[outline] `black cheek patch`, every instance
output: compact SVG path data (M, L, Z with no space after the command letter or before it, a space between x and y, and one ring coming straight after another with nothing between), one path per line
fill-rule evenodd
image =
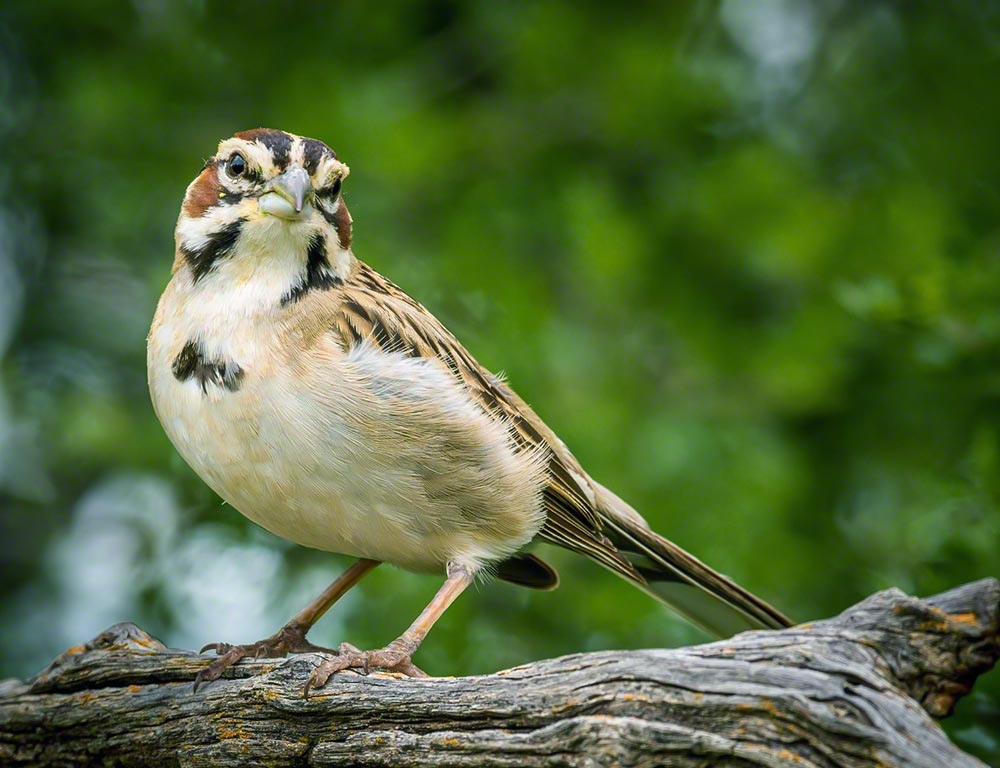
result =
M308 247L306 273L302 280L291 288L282 298L280 302L282 306L287 306L298 301L312 290L328 290L342 285L343 281L331 271L330 265L326 257L326 238L318 233L312 236Z
M231 254L246 220L241 218L210 234L204 245L194 249L181 245L181 253L192 269L195 283L208 274L217 262Z

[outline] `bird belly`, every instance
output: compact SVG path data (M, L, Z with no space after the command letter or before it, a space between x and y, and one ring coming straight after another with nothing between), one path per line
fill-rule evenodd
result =
M174 377L169 359L154 361L151 345L150 384L156 409L166 432L182 456L216 493L248 518L277 535L308 547L390 562L414 571L436 571L452 560L474 567L509 555L528 542L541 526L542 457L515 453L503 428L498 428L473 406L440 399L450 389L425 370L392 369L390 379L403 392L387 393L381 379L354 361L327 361L318 380L304 379L278 367L262 373L247 363L245 380L237 391ZM430 396L431 404L407 401Z

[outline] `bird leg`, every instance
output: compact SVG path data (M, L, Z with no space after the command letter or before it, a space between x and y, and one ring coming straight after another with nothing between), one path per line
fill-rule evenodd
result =
M435 596L417 618L403 634L383 648L378 650L362 651L347 643L342 644L335 659L324 660L313 672L306 684L304 695L308 696L309 688L323 686L332 674L348 668L360 668L366 672L372 667L382 668L412 677L428 676L412 663L411 658L435 623L445 611L473 580L473 572L464 566L449 562L447 569L447 579Z
M232 645L228 643L212 643L203 647L199 653L204 653L208 650L213 650L220 656L197 674L194 686L195 693L200 684L218 679L224 671L245 657L262 658L284 657L290 653L324 652L337 654L334 650L315 645L306 639L305 634L325 612L364 576L380 563L376 560L360 559L340 576L315 599L272 636L248 645Z

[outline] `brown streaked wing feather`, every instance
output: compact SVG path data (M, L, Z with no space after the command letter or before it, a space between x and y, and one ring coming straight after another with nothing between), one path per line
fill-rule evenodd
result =
M645 580L619 552L602 531L603 523L596 510L594 490L586 474L562 442L503 380L483 368L444 326L427 310L390 281L359 260L354 273L337 292L339 303L331 321L347 351L366 340L383 350L437 360L455 376L489 416L506 420L516 445L523 449L547 448L549 456L548 485L544 492L546 519L540 535L551 542L588 556L609 568L641 583Z

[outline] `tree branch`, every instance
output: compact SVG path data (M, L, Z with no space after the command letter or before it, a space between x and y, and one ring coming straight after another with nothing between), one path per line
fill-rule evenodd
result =
M165 647L132 624L118 624L85 645L70 649L32 681L0 683L0 763L7 765L79 765L84 763L162 766L242 765L317 766L592 766L615 765L728 766L983 766L957 749L930 717L944 717L1000 655L1000 582L989 578L922 601L892 589L876 594L837 617L776 632L745 633L727 641L682 649L582 654L528 664L484 677L414 680L381 674L340 673L305 700L301 691L318 655L240 663L227 677L193 694L192 681L206 658Z

